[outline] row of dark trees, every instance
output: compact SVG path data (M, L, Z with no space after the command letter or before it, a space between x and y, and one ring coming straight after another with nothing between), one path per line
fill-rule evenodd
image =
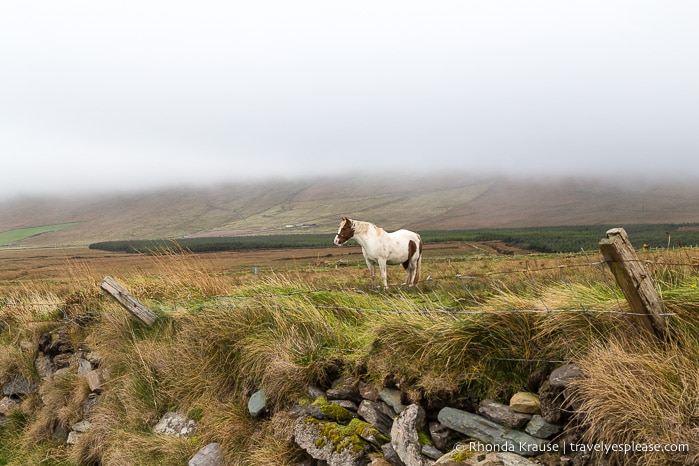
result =
M425 243L462 241L473 242L499 240L510 246L546 253L564 253L597 250L600 239L604 238L607 230L612 227L623 226L636 247L658 248L699 245L699 224L641 224L637 225L602 225L526 228L486 229L479 230L419 231ZM90 244L90 248L115 252L154 253L175 249L182 249L194 252L210 252L243 250L326 247L332 245L334 234L284 234L274 235L166 239L109 241Z

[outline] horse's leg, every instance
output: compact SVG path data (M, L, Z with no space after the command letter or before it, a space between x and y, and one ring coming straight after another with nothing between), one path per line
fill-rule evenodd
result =
M406 285L411 288L414 284L415 267L411 263L406 269L407 276L406 281Z
M375 287L375 264L368 259L365 259L367 265L369 269L371 278L372 288Z
M388 288L387 281L386 260L384 259L379 259L378 263L380 272L381 273L381 277L383 281L383 285L385 289Z

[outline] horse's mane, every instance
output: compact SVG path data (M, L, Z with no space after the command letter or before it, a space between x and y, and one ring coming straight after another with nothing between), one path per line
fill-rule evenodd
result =
M353 220L354 224L353 226L354 228L355 234L363 234L367 233L370 228L373 227L379 232L383 231L383 229L369 222L361 221L357 220Z

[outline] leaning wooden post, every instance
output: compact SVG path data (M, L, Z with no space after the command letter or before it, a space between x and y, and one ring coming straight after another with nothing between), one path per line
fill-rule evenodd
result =
M631 244L626 232L623 228L613 228L606 232L607 238L601 240L599 245L605 261L609 266L633 313L639 314L638 322L644 327L656 334L660 339L667 339L669 335L669 329L665 306L656 291L654 280L643 262L639 260L635 250Z
M140 320L147 325L150 326L157 320L157 315L129 293L110 276L105 276L100 287L112 296L124 307Z

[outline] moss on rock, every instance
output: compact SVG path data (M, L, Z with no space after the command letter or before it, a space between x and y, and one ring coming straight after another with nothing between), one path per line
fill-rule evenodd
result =
M325 397L319 397L311 404L318 407L322 413L327 415L335 419L339 422L343 423L348 422L355 417L352 412L345 408L336 404L328 402Z

